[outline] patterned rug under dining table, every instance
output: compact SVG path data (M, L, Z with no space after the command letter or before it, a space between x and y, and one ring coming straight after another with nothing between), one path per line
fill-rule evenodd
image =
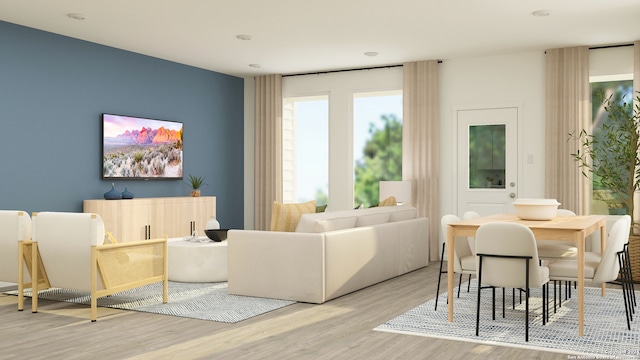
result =
M537 239L568 241L575 241L578 252L578 279L577 283L578 303L578 330L579 336L584 336L584 264L585 238L600 228L601 248L603 252L606 245L606 217L601 215L575 216L558 216L551 220L536 221L528 220L522 220L514 214L498 214L461 221L449 224L447 238L447 259L454 259L454 241L456 236L465 236L474 237L477 230L481 225L492 222L515 222L528 226L532 231ZM453 323L454 307L454 299L453 295L454 277L453 261L448 261L448 321ZM602 296L605 296L605 284L602 284Z

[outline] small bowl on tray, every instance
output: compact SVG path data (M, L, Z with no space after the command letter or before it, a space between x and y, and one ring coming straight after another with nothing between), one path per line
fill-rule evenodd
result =
M204 229L205 233L209 238L215 242L219 242L223 241L227 239L227 233L229 229L208 229L210 230Z

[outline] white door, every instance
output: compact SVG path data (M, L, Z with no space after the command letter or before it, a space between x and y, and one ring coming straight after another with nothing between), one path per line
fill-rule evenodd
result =
M475 211L481 215L488 215L500 213L514 213L512 202L518 197L518 125L519 107L501 107L499 108L465 109L456 110L457 128L457 185L458 213L462 214L467 211Z

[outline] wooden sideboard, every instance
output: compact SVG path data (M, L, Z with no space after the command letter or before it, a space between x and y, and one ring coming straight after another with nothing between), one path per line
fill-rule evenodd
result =
M105 224L105 230L111 232L118 242L126 242L163 237L181 237L190 235L195 229L201 237L205 234L204 228L209 218L216 215L216 198L212 196L202 197L179 197L145 198L118 200L105 200L101 199L89 200L83 200L83 211L100 214Z

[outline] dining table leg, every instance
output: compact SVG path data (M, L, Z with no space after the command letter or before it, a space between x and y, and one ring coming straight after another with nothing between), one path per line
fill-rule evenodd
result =
M577 231L576 234L576 241L578 256L578 274L577 278L578 306L578 330L579 336L584 336L584 285L585 283L584 278L585 236L585 231Z
M601 241L600 248L601 249L600 253L603 254L606 247L606 225L602 225L600 228L600 243ZM602 297L606 296L606 283L602 283L601 285L601 289Z
M448 291L447 295L448 301L448 321L453 323L453 307L454 299L453 301L454 277L454 247L455 231L456 231L454 227L449 226L447 233L447 275Z

